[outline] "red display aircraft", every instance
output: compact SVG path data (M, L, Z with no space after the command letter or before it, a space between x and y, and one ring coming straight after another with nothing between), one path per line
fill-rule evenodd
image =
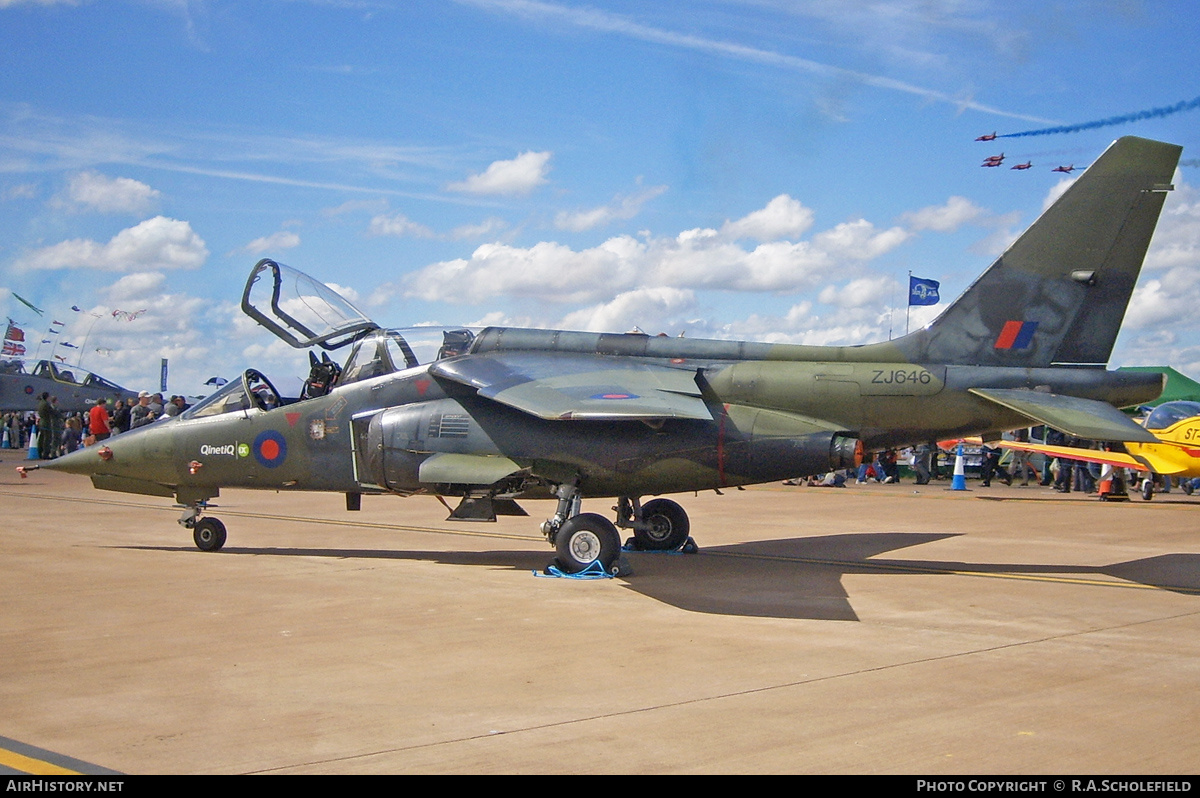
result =
M991 141L996 139L997 135L994 130L992 134L984 135L976 138L975 141Z
M1073 171L1075 167L1074 168L1073 164L1069 166L1058 166L1051 171L1056 172L1069 173Z
M1026 162L1027 163L1014 165L1011 169L1018 170L1025 170L1030 169L1032 166L1031 160Z
M983 167L996 167L1000 166L1006 156L1002 153L997 156L990 156L980 165Z

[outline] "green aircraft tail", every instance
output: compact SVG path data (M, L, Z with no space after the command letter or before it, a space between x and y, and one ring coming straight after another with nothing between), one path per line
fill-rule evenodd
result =
M1123 137L1112 144L1008 249L1005 253L929 326L895 341L910 362L1027 367L1072 366L1103 367L1109 358L1182 150L1180 146L1134 137Z

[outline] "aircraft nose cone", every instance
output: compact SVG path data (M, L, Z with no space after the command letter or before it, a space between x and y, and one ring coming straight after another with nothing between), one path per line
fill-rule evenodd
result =
M42 469L52 470L83 475L90 475L108 470L105 466L112 460L112 449L106 445L106 441L96 445L80 449L52 460L42 461L37 464Z

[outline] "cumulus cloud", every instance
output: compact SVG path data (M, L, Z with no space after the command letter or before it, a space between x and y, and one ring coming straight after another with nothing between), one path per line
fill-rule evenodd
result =
M830 230L824 231L814 236L813 241L816 246L833 256L847 259L863 261L873 259L893 249L911 237L910 233L899 227L895 227L882 231L877 231L873 224L864 219L840 224Z
M810 212L785 195L772 200L763 210L726 224L721 230L702 228L686 230L673 237L615 236L592 248L576 250L556 242L542 242L526 248L497 243L480 246L469 257L431 264L408 278L407 294L426 300L476 304L503 294L561 302L599 302L638 288L706 289L736 291L788 291L815 286L835 268L853 268L905 242L911 234L898 227L880 231L866 220L844 223L804 241L771 240L749 247L739 242L748 238L790 236L810 226Z
M818 297L822 303L845 308L875 306L885 303L894 292L895 284L891 278L886 276L857 278L840 287L831 285L823 289Z
M1042 210L1043 212L1049 208L1073 184L1076 178L1070 177L1064 177L1057 182L1048 192L1042 203Z
M749 238L764 242L800 236L810 228L814 219L813 212L788 195L784 194L774 198L763 208L735 221L727 221L720 232L730 239Z
M901 216L901 220L906 223L911 231L931 230L939 232L953 232L964 224L977 221L987 214L984 210L962 196L951 196L944 205L936 206L929 206L916 211L906 213Z
M242 250L254 254L259 254L293 248L300 244L300 236L292 231L280 231L268 236L257 238L244 246Z
M458 192L482 195L526 195L537 187L547 182L546 175L549 170L549 163L552 153L548 151L540 152L527 151L510 160L494 161L484 172L467 177L464 181L448 184L447 190Z
M384 236L430 238L436 237L434 232L429 228L412 220L400 213L390 214L380 214L372 217L368 230L369 234L377 236Z
M155 208L161 198L160 192L141 182L130 178L111 178L94 171L85 171L75 175L70 179L67 190L68 205L106 213L120 213L143 214Z
M628 196L617 195L609 204L588 210L571 213L563 211L556 215L555 226L561 229L578 232L606 225L614 221L631 219L638 214L644 204L666 192L667 186L653 186Z
M1146 269L1161 269L1187 266L1200 267L1200 192L1185 183L1177 176L1175 182L1177 189L1168 196L1145 262Z
M661 332L656 327L662 319L695 308L695 297L693 291L666 287L638 288L619 294L610 301L568 314L561 322L562 328L604 332L623 332L639 328L651 334Z
M157 216L117 233L107 244L88 239L73 239L34 251L17 259L15 266L17 270L49 270L69 268L86 268L111 271L132 271L184 269L198 268L206 261L209 252L202 238L194 232L188 222Z

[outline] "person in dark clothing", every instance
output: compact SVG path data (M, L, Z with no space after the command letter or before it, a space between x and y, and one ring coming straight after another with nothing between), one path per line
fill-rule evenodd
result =
M110 425L113 435L127 431L130 427L130 410L123 399L118 398L115 404Z
M40 459L52 459L57 455L54 451L54 437L55 427L61 415L50 399L49 392L43 392L37 405L38 434L37 441L38 455Z
M1007 485L1011 485L1012 477L1000 464L1001 452L999 448L984 444L981 448L982 459L981 478L983 487L990 487L990 482L993 475L999 475L1000 479Z

